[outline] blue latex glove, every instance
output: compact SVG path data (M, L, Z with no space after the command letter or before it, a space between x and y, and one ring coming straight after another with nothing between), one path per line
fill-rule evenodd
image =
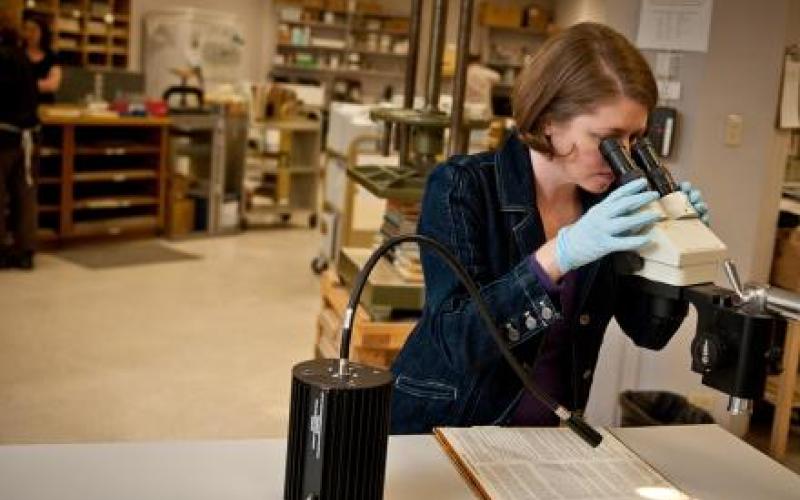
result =
M556 239L556 262L561 271L565 273L599 259L613 252L635 250L650 241L650 235L631 235L632 232L656 222L660 218L657 214L649 212L635 214L631 213L660 197L656 191L645 191L648 183L643 177L624 185L611 192L604 200L591 208L575 223L559 230Z
M685 193L693 207L698 213L700 220L708 226L710 219L708 207L703 198L700 190L693 187L691 183L687 181L680 182L680 190Z

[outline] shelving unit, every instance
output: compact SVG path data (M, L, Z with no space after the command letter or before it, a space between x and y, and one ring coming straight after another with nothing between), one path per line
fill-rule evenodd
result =
M40 237L42 241L56 240L61 241L79 237L113 236L139 233L156 234L164 228L166 143L168 120L153 118L64 118L50 117L45 113L42 117L43 126L42 151L38 174L38 192Z
M244 180L242 222L244 226L265 222L264 216L271 217L278 216L281 222L288 222L295 212L302 211L308 216L308 224L313 227L317 220L317 200L318 182L321 171L319 158L320 144L320 122L301 119L260 121L251 124L251 136L261 137L259 141L262 145L271 144L269 148L250 148L247 153Z
M26 0L23 15L33 14L43 17L50 23L53 33L53 48L59 55L61 64L101 68L127 68L129 61L130 13L130 0Z
M408 41L408 16L381 12L364 12L358 7L351 13L344 9L345 2L328 1L330 2L307 2L300 8L296 3L287 4L277 3L276 9L279 20L277 51L271 72L273 78L295 81L313 77L331 89L338 80L349 80L363 87L369 80L373 85L380 84L396 86L403 83L404 73L398 70L400 65L404 65ZM292 19L281 11L286 7L296 15Z

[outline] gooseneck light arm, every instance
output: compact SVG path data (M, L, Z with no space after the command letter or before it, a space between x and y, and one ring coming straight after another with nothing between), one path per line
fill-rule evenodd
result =
M431 250L444 260L459 279L476 305L478 312L505 359L530 393L541 402L582 439L592 447L598 446L602 440L602 436L578 416L562 406L538 387L507 346L498 330L485 302L480 294L476 284L453 254L445 246L433 239L425 236L410 234L389 238L372 254L355 280L342 326L339 371L340 376L347 376L348 370L350 341L357 307L366 282L373 268L388 251L401 243L414 242Z

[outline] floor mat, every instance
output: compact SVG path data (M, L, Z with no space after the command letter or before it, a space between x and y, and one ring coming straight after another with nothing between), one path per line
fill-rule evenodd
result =
M93 245L60 251L54 254L58 257L86 268L93 269L101 269L163 263L196 259L202 257L173 249L158 241L150 240L149 241L131 242Z

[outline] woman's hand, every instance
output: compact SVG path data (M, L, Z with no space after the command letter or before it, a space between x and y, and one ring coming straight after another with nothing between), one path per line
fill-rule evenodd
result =
M555 261L562 275L572 270L597 260L613 252L635 250L650 241L650 235L632 235L631 233L658 221L659 214L648 212L634 214L635 211L658 198L658 193L653 191L645 191L648 182L642 178L628 183L616 189L602 201L591 208L575 223L559 230L555 240Z
M700 220L708 226L710 218L709 213L709 209L703 198L700 190L693 187L691 183L687 181L680 182L680 190L686 195L693 207L697 212Z

